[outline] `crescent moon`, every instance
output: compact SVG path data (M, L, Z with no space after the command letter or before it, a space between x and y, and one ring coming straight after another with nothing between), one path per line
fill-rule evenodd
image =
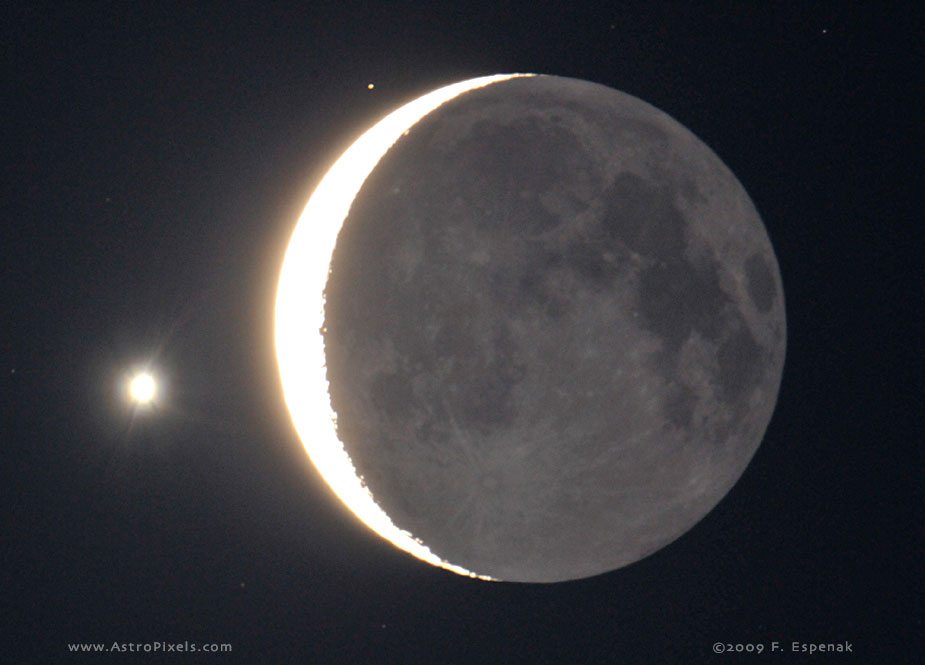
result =
M381 158L398 139L421 119L439 106L465 92L501 81L533 74L508 74L475 78L437 89L393 111L356 140L328 171L311 196L299 219L286 251L278 286L275 310L275 341L278 365L284 396L293 423L310 459L335 494L366 525L399 548L424 561L465 576L489 579L443 560L412 534L397 527L374 500L336 433L337 417L331 406L325 367L325 352L322 331L324 319L324 290L337 237L356 194Z

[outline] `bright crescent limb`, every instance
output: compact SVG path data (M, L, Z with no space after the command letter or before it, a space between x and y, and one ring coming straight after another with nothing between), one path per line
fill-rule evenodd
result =
M310 458L333 491L350 510L373 530L399 548L425 561L463 575L488 579L442 560L411 534L398 528L377 504L359 477L349 456L335 433L336 416L331 407L326 371L322 329L324 322L324 292L337 236L358 191L381 158L402 135L422 118L442 104L462 93L497 82L530 74L512 74L481 77L446 86L423 96L395 110L357 139L329 170L310 198L297 224L286 253L278 286L275 314L275 339L278 363L284 395L293 423Z

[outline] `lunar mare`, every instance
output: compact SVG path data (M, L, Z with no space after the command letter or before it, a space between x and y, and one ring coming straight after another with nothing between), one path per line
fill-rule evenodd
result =
M680 536L704 516L736 482L761 441L775 404L784 360L786 334L783 295L776 259L760 218L743 188L715 154L679 123L637 98L594 84L555 76L504 79L456 95L408 127L359 182L328 266L311 281L284 268L288 307L311 319L295 332L277 307L278 353L281 327L290 333L280 367L290 411L311 456L303 410L335 411L339 454L365 484L362 493L407 541L426 547L430 561L460 572L513 581L551 582L600 574L643 558ZM302 378L325 364L326 380L311 393L292 389L292 357L311 348L312 358L298 365ZM311 297L319 283L326 289L321 318ZM307 208L292 243L312 216ZM317 329L323 329L323 351L316 349Z

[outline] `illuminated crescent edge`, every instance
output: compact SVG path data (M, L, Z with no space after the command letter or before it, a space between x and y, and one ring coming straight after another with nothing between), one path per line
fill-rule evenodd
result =
M311 196L298 221L285 255L278 286L275 311L275 341L278 365L285 399L295 428L311 460L335 494L365 524L397 547L429 563L462 575L489 580L493 578L477 574L443 560L432 552L421 540L396 526L377 503L357 472L336 431L336 414L331 407L326 370L323 335L324 315L324 293L336 240L353 200L368 176L391 146L422 118L444 103L465 92L516 77L535 76L531 74L509 74L480 77L443 87L414 100L392 112L358 138L331 167ZM304 301L316 297L314 308Z

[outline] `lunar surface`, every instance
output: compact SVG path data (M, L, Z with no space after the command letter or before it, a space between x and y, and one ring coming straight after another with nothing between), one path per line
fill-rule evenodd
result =
M356 195L336 242L325 292L323 339L330 399L339 438L371 496L393 522L444 561L495 580L553 582L601 574L637 561L678 538L713 508L740 477L764 435L776 401L784 360L786 336L783 291L774 252L756 209L735 177L709 148L669 116L633 97L590 82L543 76L500 81L459 95L422 118L385 153Z

